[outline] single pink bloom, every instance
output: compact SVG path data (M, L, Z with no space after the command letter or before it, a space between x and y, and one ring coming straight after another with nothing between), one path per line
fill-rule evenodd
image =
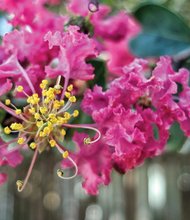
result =
M48 41L50 49L54 47L59 47L59 53L58 58L55 62L55 67L52 67L53 63L45 67L45 71L48 77L53 78L59 75L63 76L67 79L69 78L74 79L89 80L94 78L93 71L94 69L91 64L87 64L86 61L89 57L90 58L97 56L96 45L88 36L84 34L79 32L79 27L75 26L69 26L67 31L62 34L60 32L56 32L53 34L49 31L45 37L45 41Z
M76 144L76 151L70 154L73 159L76 163L78 167L79 171L79 176L80 174L83 178L83 184L82 184L87 193L94 195L98 194L98 189L100 185L105 184L103 185L108 185L110 182L110 177L112 165L111 162L111 154L109 149L107 145L101 141L101 140L93 144L87 145L84 144L84 140L87 136L87 135L83 133L77 133L76 131L73 137L73 140Z

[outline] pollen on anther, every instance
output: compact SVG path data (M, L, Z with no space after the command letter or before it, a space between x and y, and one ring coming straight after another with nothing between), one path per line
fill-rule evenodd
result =
M35 144L37 143L33 142L30 144L30 148L33 149L35 149L37 145Z
M49 141L49 143L51 147L55 147L56 145L55 139L54 141L53 139Z
M21 190L23 185L23 181L19 180L17 180L16 184L19 191Z
M62 155L64 159L68 158L69 154L68 151L64 151L64 153Z
M69 101L73 103L76 102L76 97L75 96L71 96L69 99Z
M73 89L73 85L72 84L68 86L67 89L70 93Z
M16 109L15 112L17 115L21 114L22 112L22 110L20 109Z
M61 129L61 135L64 136L66 135L66 131L63 129Z
M5 127L4 130L5 135L6 134L10 134L11 132L10 128L9 127Z
M91 140L89 137L88 138L84 138L84 144L90 144Z
M17 92L22 92L23 90L23 86L18 86L16 89Z
M6 99L5 102L6 105L10 105L11 103L10 99Z
M25 139L22 137L18 139L17 143L21 145L24 143Z
M73 115L72 113L73 117L77 117L79 115L79 111L78 110L74 110Z

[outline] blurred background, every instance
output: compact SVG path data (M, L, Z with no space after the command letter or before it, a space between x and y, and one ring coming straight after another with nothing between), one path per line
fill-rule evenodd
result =
M9 170L9 181L0 188L0 220L190 220L190 140L185 138L179 130L178 124L172 128L172 133L175 138L171 137L168 145L166 148L166 153L156 158L147 160L142 166L135 169L124 175L114 172L112 174L112 181L110 185L101 187L100 191L98 196L88 196L82 188L82 182L80 177L67 181L63 181L57 177L56 171L59 166L60 157L51 152L46 152L39 156L26 189L21 193L17 193L15 181L25 176L30 163L30 155L26 155L24 163L15 170ZM161 4L174 11L182 15L187 23L190 24L190 0L153 0L149 1L137 0L103 0L119 10L125 8L128 12L132 12L141 2L148 2ZM0 35L2 35L11 28L2 17L0 20Z
M25 190L21 193L17 192L15 183L17 179L25 175L30 160L28 160L15 171L11 170L9 181L0 188L0 220L69 220L170 220L189 220L190 208L190 153L167 153L152 160L147 160L144 165L129 172L123 176L115 172L112 173L112 181L110 185L101 187L100 191L98 196L90 196L86 194L82 188L80 176L70 181L63 181L55 174L58 167L57 159L52 152L46 152L40 156Z

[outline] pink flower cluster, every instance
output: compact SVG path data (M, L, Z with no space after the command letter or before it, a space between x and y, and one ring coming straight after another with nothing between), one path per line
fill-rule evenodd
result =
M132 54L128 48L129 40L136 35L140 31L140 27L138 23L134 20L132 16L128 15L125 11L121 11L116 14L111 16L111 8L106 5L100 5L98 11L90 16L90 22L92 23L94 30L94 37L97 42L100 52L107 55L107 67L110 72L118 75L122 74L122 69L121 67L126 65L133 61L135 57ZM82 0L82 2L77 0L70 0L70 4L68 6L68 10L69 10L76 15L85 16L89 14L87 6L89 0Z
M189 72L185 69L181 69L177 72L173 71L171 59L167 57L161 57L151 72L147 60L137 59L131 54L127 45L130 39L139 32L140 28L134 19L123 11L111 16L111 9L105 5L98 5L97 0L70 0L66 8L75 15L82 16L91 23L94 29L93 37L83 33L79 26L69 25L70 17L55 14L47 9L46 5L59 4L60 0L5 0L0 2L0 9L9 14L13 30L5 35L0 46L0 108L11 116L11 121L16 120L13 124L3 120L5 134L17 133L18 137L8 142L1 135L0 144L0 167L6 166L15 167L23 161L21 150L30 148L35 150L31 165L25 181L18 181L18 188L22 191L27 182L38 153L46 149L57 148L64 158L62 166L75 166L75 173L72 177L78 174L83 177L83 186L88 193L97 195L99 186L110 184L110 176L113 168L123 173L143 163L146 158L150 158L162 153L169 137L169 130L174 122L178 122L186 136L190 136L190 101ZM98 56L99 54L107 56L106 63L108 71L114 75L114 80L108 83L106 92L96 85L92 90L85 90L88 85L86 81L94 79L94 67L87 61ZM79 111L72 106L76 101L77 90L74 83L81 85L80 91L85 91L81 106L83 111L91 116L96 124L74 124L69 120L78 116ZM72 139L75 143L75 148L72 152L62 144L67 131L71 128L79 128L88 129L97 133L93 139L90 134L75 132ZM28 104L23 109L19 109L14 105L19 97ZM0 172L0 184L4 183L7 179L6 170ZM63 177L61 168L58 172L58 176ZM94 10L99 10L92 14Z
M123 68L123 75L112 82L106 91L102 91L101 87L95 86L93 91L89 90L86 92L82 103L82 109L91 116L96 123L102 135L102 145L112 156L106 160L112 160L112 166L123 173L141 164L146 159L158 155L163 151L169 137L169 130L173 122L177 121L186 135L190 137L190 126L189 101L190 88L188 84L189 72L185 69L180 69L178 73L172 69L170 57L161 57L154 70L147 77L147 62L141 59L137 59L129 65ZM178 89L179 84L183 89L180 93ZM103 169L99 171L100 175L105 174ZM107 162L107 170L110 170L110 164ZM93 159L97 161L97 165L99 160L98 156ZM80 152L78 156L80 159Z
M70 26L64 27L68 21L68 17L55 14L46 9L44 5L45 3L52 4L58 4L59 0L34 0L36 1L21 0L17 1L11 0L0 1L0 9L12 15L11 16L10 22L13 26L13 31L4 35L0 49L0 97L10 92L16 98L20 97L26 100L26 95L37 94L41 97L41 89L39 86L42 81L47 78L52 78L54 79L61 76L64 77L64 86L63 90L65 91L68 85L70 79L74 80L78 79L86 81L94 77L93 72L94 68L89 64L85 63L88 59L97 56L96 43L86 35L80 32L78 26ZM21 163L23 158L20 154L21 147L17 145L14 149L10 149L10 144L18 141L18 137L8 142L4 140L0 139L0 166L6 166L15 167ZM14 112L14 111L3 103L1 98L0 103L0 108L2 109L14 117L20 123L21 117ZM0 173L0 184L4 183L7 178L5 173ZM21 85L24 89L24 93L15 93L15 88ZM15 29L19 25L19 30Z

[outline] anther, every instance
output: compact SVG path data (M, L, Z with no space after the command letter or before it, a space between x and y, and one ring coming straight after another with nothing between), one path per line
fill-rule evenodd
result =
M22 110L20 109L16 109L15 112L17 115L21 114L22 112Z
M64 159L68 158L69 154L68 151L64 151L62 155Z
M55 139L54 141L53 139L49 141L49 143L51 147L55 147L56 145Z
M63 129L61 129L61 135L64 136L66 135L66 131Z
M71 96L69 99L69 100L71 103L75 103L76 101L76 97L75 96Z
M84 144L90 144L91 143L91 139L88 137L89 138L84 138Z
M6 105L10 105L11 103L10 99L6 99L5 102Z
M17 92L23 92L23 86L18 86L16 89Z
M61 169L59 169L57 170L57 174L59 177L63 177L64 173Z
M33 142L30 144L30 148L33 149L35 149L37 145L35 144L37 143Z
M21 145L24 143L25 139L22 137L18 139L17 142L20 146Z
M70 92L65 92L65 96L66 98L70 98L71 95Z
M4 130L5 135L6 134L10 134L11 132L10 128L9 127L5 127Z
M67 89L70 93L73 89L73 85L72 84L68 86Z
M17 188L19 192L22 191L23 183L23 181L19 180L16 181Z
M72 113L73 117L77 117L79 115L79 111L78 110L74 110L73 115Z

